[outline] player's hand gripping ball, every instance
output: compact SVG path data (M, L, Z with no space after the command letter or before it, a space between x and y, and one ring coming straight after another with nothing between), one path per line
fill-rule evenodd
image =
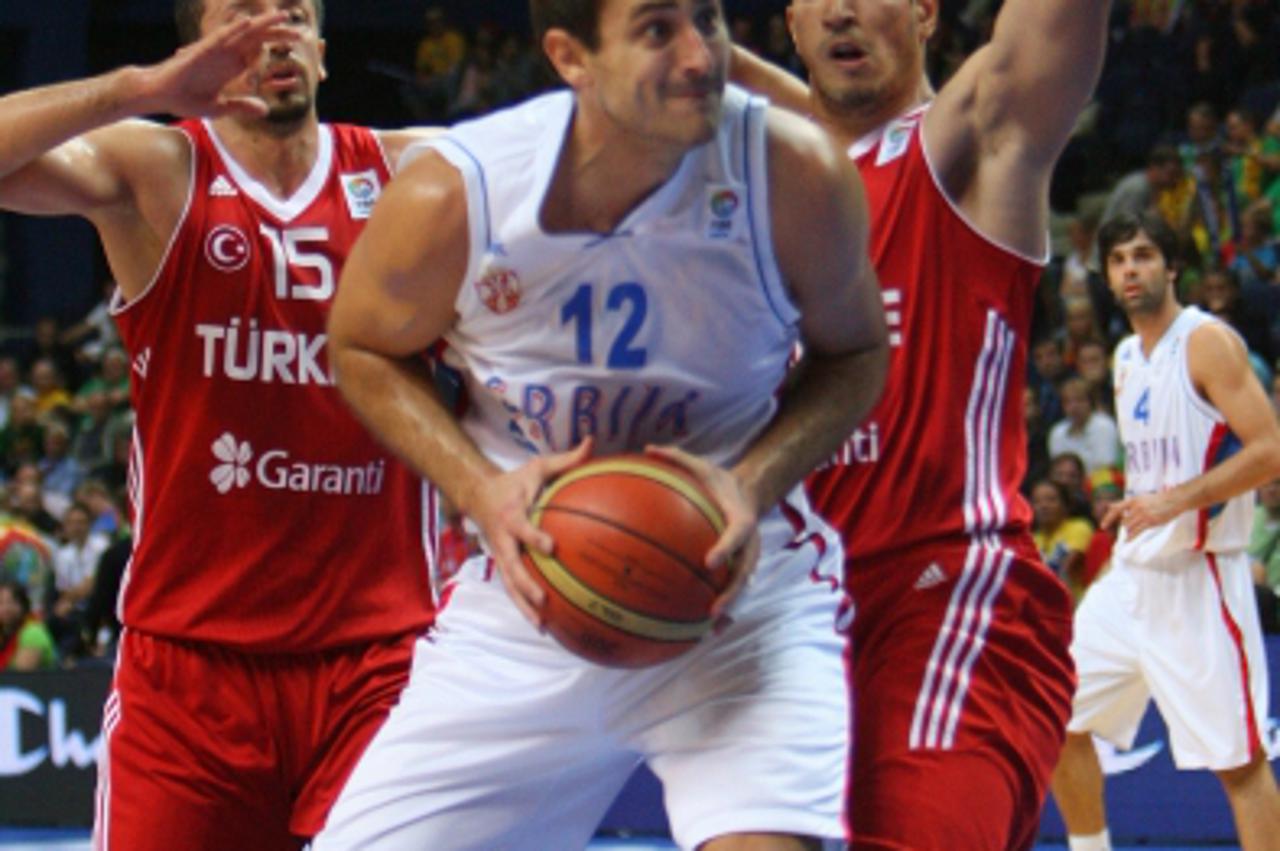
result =
M531 520L555 538L554 554L546 556L526 550L522 555L533 577L545 589L544 622L548 631L568 649L597 664L616 667L642 667L664 662L692 648L713 627L709 608L731 579L730 570L708 571L703 562L726 524L718 506L697 477L683 467L659 458L641 455L623 455L587 461L560 476L545 488L531 510Z

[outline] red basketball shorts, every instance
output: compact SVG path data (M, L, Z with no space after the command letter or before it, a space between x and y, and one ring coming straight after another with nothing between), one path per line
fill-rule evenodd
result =
M330 807L363 749L382 723L407 680L415 635L310 654L254 655L215 646L174 641L126 630L121 642L113 687L104 711L104 750L100 761L94 837L94 851L216 851L294 851L322 827Z
M854 745L848 807L853 849L1000 851L1032 847L1051 772L1059 756L1075 683L1070 654L1072 606L1066 587L1042 565L1029 541L989 538L967 543L920 546L880 560L855 562L849 572L849 589L855 605L850 666L854 703Z

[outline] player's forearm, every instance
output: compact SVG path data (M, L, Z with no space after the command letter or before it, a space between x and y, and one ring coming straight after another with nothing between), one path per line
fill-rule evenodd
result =
M810 113L809 88L803 82L784 69L754 54L743 47L735 45L731 53L730 76L734 83L766 97L775 105L805 115Z
M431 481L458 511L466 515L475 501L475 489L498 471L467 436L435 390L425 366L415 361L399 360L357 348L330 345L339 387L350 406L372 434L420 475Z
M888 362L888 345L882 342L870 348L834 356L807 357L800 367L800 377L783 392L778 412L771 424L733 469L761 515L784 497L792 487L831 455L864 419L879 398L883 389Z
M1168 494L1179 514L1217 504L1257 488L1266 483L1280 477L1280 440L1264 439L1250 443L1226 461L1213 467L1205 473L1170 490Z
M22 91L0 98L0 126L5 128L0 137L0 179L23 167L46 152L75 137L98 128L146 112L148 100L148 85L146 69L127 67L96 77Z

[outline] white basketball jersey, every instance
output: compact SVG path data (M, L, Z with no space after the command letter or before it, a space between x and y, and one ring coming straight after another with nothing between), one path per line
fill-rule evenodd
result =
M547 233L540 216L575 111L573 94L560 91L459 126L429 144L463 174L467 194L472 255L456 304L457 322L447 335L446 363L460 372L470 401L462 425L490 460L509 470L538 454L567 451L592 434L599 455L642 450L647 444L675 445L721 464L732 464L770 421L798 334L798 313L782 282L773 251L770 229L764 102L730 86L719 131L711 141L688 152L675 173L630 212L612 233ZM775 511L772 522L761 526L765 544L785 545L798 532ZM809 514L800 488L787 500Z
M1186 350L1190 333L1205 323L1219 321L1194 307L1186 307L1147 356L1143 354L1139 338L1134 334L1120 343L1115 354L1115 390L1118 421L1126 459L1126 497L1161 492L1194 478L1238 451L1241 445L1219 412L1196 392L1189 374ZM1116 556L1127 563L1154 566L1154 562L1194 550L1225 553L1240 551L1247 546L1253 515L1253 493L1248 492L1225 502L1181 515L1166 525L1145 531L1132 539L1123 531L1116 545Z

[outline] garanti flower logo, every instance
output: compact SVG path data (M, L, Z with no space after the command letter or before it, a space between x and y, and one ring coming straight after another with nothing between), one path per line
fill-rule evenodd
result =
M236 487L244 487L250 479L250 474L247 468L253 454L251 446L248 442L241 443L228 431L212 444L212 451L216 459L222 463L214 468L210 475L210 479L220 494L226 494Z

